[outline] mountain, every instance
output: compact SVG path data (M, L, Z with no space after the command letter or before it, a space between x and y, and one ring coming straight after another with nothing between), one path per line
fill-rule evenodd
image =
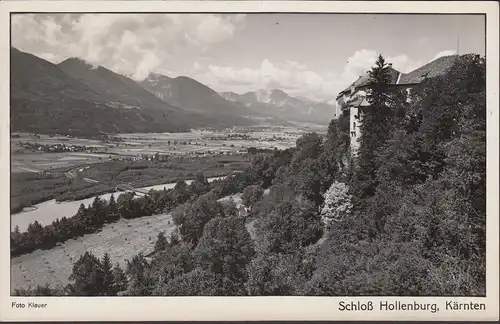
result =
M328 123L333 117L335 107L325 102L317 102L311 99L303 97L294 97L289 95L283 91L278 89L272 90L259 90L242 94L238 94L233 92L223 92L219 94L229 101L241 103L251 110L279 117L287 120L303 122Z
M145 131L149 129L179 130L184 128L173 123L167 123L160 125L149 116L134 109L116 109L90 87L68 75L56 65L30 54L11 48L10 55L11 66L10 99L11 131L23 131L41 133L56 133L89 136L96 135L102 132L124 132Z
M11 132L20 131L51 134L51 133L70 134L76 136L93 136L104 133L157 132L179 132L200 127L215 127L219 128L233 126L234 122L244 124L250 123L245 119L239 120L221 119L211 115L187 111L168 104L154 96L132 80L101 67L95 68L78 59L69 59L59 65L55 65L36 56L11 48L10 52L11 84L10 90Z
M204 95L204 86L191 79L192 82L182 80L178 92L182 93L181 98L187 98L183 101L173 101L168 102L163 100L147 89L141 84L125 76L116 73L101 66L94 67L79 59L71 58L60 63L59 66L68 74L81 81L105 98L113 105L117 107L128 108L135 108L142 111L146 110L158 112L161 112L160 119L164 116L170 121L182 125L186 125L191 128L204 127L214 127L218 128L231 127L237 125L249 125L253 123L249 120L241 117L215 115L209 111L190 109L190 104L199 100L201 105L203 101L200 97Z
M58 64L58 65L64 72L88 86L110 103L122 108L151 109L158 109L167 112L180 112L180 108L169 105L152 95L133 80L121 75L101 66L93 66L78 58L70 58Z
M229 101L219 95L218 93L207 86L191 78L183 76L172 78L156 73L151 73L147 78L139 83L148 91L164 101L191 111L221 115L242 116L261 115L260 113L252 111L240 103Z

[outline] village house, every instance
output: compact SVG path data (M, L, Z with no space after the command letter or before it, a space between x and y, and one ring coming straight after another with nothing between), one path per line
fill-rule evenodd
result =
M367 92L371 78L367 72L365 75L361 76L347 88L340 92L336 98L338 112L341 108L345 108L349 109L350 119L350 139L351 154L356 155L360 144L362 116L365 109L369 109L370 105L367 99ZM390 80L389 87L401 88L406 90L408 101L412 88L416 86L426 79L441 75L447 72L452 66L458 56L455 55L441 57L419 68L408 73L402 73L394 69L389 63Z

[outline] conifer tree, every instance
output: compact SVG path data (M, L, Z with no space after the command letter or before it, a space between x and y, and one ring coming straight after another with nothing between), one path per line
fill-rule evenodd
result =
M361 112L362 117L361 130L361 142L359 152L358 169L356 173L354 186L356 195L360 199L373 196L377 185L376 176L375 151L382 146L391 134L391 120L393 116L391 105L390 91L387 86L390 82L390 66L380 54L377 60L375 66L368 72L371 79L367 93L367 99L370 105Z
M113 295L113 290L114 282L113 276L112 265L109 254L105 253L103 257L101 262L102 266L103 278L103 284L102 289L103 295Z
M161 251L164 251L168 244L167 240L163 231L158 234L157 240L155 244L155 251L157 252Z
M81 203L78 210L76 215L74 216L77 218L84 219L85 217L86 212L86 208L84 204L82 203Z
M109 201L107 211L107 217L106 217L108 221L111 221L115 220L119 218L118 207L114 195L112 194Z
M113 284L114 282L113 288L113 292L116 294L120 292L125 291L127 288L127 278L124 271L123 270L120 266L118 261L112 271L113 273Z
M72 273L69 277L71 289L70 288L72 294L78 296L97 296L102 295L103 277L102 265L99 259L89 252L85 252L80 258L79 260L74 263Z

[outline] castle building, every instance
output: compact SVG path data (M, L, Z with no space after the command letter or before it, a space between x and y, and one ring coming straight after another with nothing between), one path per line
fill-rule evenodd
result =
M360 146L361 131L361 127L363 116L363 111L370 109L370 105L367 99L367 93L371 79L368 73L361 76L348 87L339 93L336 99L338 110L343 107L349 109L350 121L350 142L351 154L355 156ZM389 66L390 80L388 87L405 89L409 101L409 96L411 89L419 84L426 79L442 75L448 71L453 65L458 55L450 55L441 57L419 68L408 73L402 73Z

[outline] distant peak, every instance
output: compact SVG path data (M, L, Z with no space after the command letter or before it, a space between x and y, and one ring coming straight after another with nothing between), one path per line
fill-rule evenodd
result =
M145 81L154 82L164 80L171 80L173 79L169 77L159 73L153 72L151 72L145 80Z
M197 82L197 81L189 77L185 76L178 76L173 79L178 80L192 81Z
M59 63L58 65L64 67L77 67L81 69L83 68L88 69L96 69L102 67L96 64L92 64L81 58L76 57L72 57L65 60Z
M220 94L225 95L233 95L231 96L239 95L238 93L231 91L226 91L224 92L220 92Z
M65 60L58 64L71 63L76 63L83 64L87 65L92 66L92 64L90 64L86 61L83 59L76 57L72 57Z

